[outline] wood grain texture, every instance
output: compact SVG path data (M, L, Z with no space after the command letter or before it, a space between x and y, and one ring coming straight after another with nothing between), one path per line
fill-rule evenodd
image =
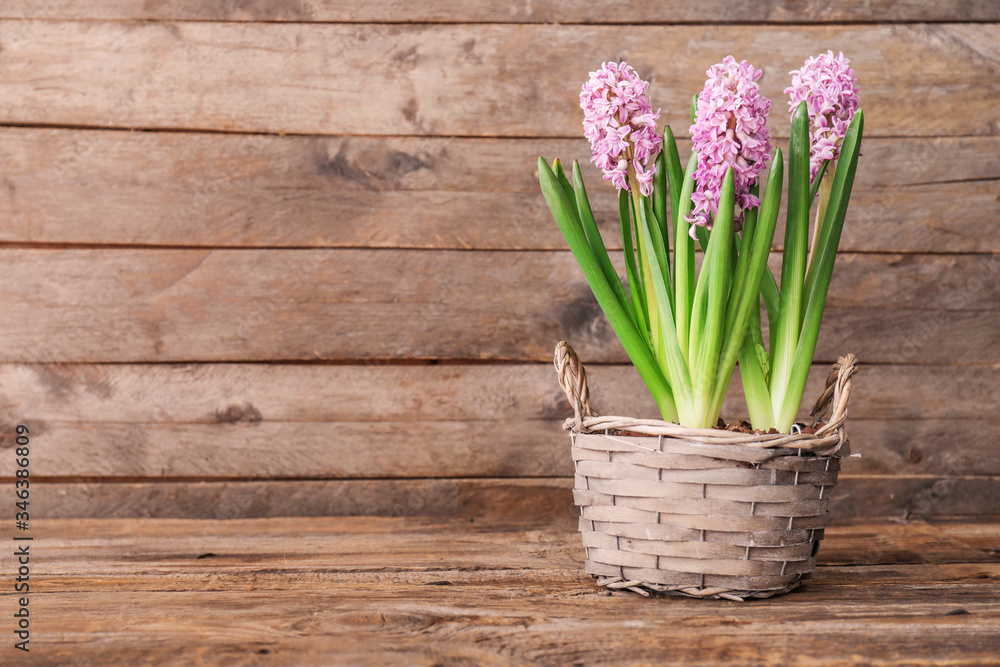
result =
M119 558L136 541L142 541L147 558L133 563L137 575L167 574L191 580L204 575L188 571L192 557L213 552L215 575L237 575L253 563L240 557L250 540L256 553L269 558L282 554L289 559L287 575L297 569L325 566L330 575L377 575L382 568L432 572L437 564L460 571L464 565L499 572L515 563L519 569L545 572L582 563L577 522L573 517L550 517L527 515L516 521L494 518L465 522L427 517L295 517L221 520L199 519L40 519L34 530L36 539L45 542L51 557L51 574L59 576L58 590L84 590L76 568L90 560L93 575L113 575ZM955 575L976 564L1000 565L1000 556L991 552L1000 541L1000 525L992 522L928 522L916 519L905 522L858 522L826 528L818 564L839 567L888 563L903 565L955 565ZM151 590L170 590L169 579L151 577L143 583ZM262 578L262 588L270 588L278 580ZM330 540L340 542L339 549L328 549ZM279 571L260 573L280 576ZM97 557L102 551L110 558ZM881 575L891 580L891 572ZM291 545L289 535L297 536ZM466 574L477 571L467 567Z
M627 361L569 252L484 252L363 250L10 250L0 257L5 272L11 277L1 288L6 317L0 323L0 348L3 361L74 361L87 362L414 359L470 359L550 361L554 341L571 340L587 363ZM910 256L841 254L816 355L823 362L855 350L871 363L951 364L988 364L1000 361L1000 314L997 310L1000 258L993 256Z
M423 366L220 365L0 366L0 404L6 419L0 450L13 446L12 424L28 425L35 455L32 473L36 478L250 478L537 477L572 475L567 437L559 425L571 413L548 364ZM849 437L862 458L845 461L847 473L929 475L1000 475L1000 462L994 454L995 433L1000 426L992 412L1000 391L1000 370L983 368L868 366L857 379L850 408ZM657 410L631 367L595 365L590 373L594 407L604 414L655 416ZM730 418L745 417L740 384L735 381L723 414ZM811 376L802 417L819 392L828 370L818 365ZM13 476L14 458L0 457L0 478Z
M33 477L38 478L86 478L109 481L119 478L216 479L330 479L437 477L515 477L562 476L574 473L568 450L569 438L554 421L480 420L475 421L391 422L262 422L258 424L66 424L23 421L35 429ZM862 453L862 460L845 462L846 472L946 475L975 474L1000 475L1000 466L995 455L995 437L1000 423L994 420L959 421L947 420L855 420L848 427L854 451ZM13 478L14 456L0 463L0 478Z
M457 422L526 420L560 422L571 414L551 364L458 364L424 365L347 364L343 365L235 364L78 364L0 365L0 406L8 423L21 419L39 423L248 425L265 422ZM1000 401L1000 369L989 367L867 365L862 362L850 403L850 420L945 420L957 422L994 419L993 409ZM657 410L640 378L630 365L589 365L591 403L600 414L648 416ZM804 395L808 404L817 397L830 366L815 364ZM741 417L742 385L734 380L724 412Z
M649 662L650 636L682 659L790 662L791 654L775 650L791 627L820 643L804 662L834 662L831 647L858 646L878 632L880 653L849 655L856 663L982 662L997 654L995 533L873 528L874 548L854 532L848 540L863 556L830 556L831 587L857 604L832 611L826 597L775 618L739 618L722 632L735 646L699 647L707 622L687 614L632 627L638 608L581 617L577 607L592 608L567 543L517 531L492 541L482 523L568 525L572 520L565 404L547 363L556 340L572 340L591 367L595 406L603 413L653 414L653 406L597 308L537 191L534 156L586 159L576 100L581 78L602 59L625 58L653 80L654 101L680 135L687 134L687 102L707 66L729 52L765 67L764 92L774 101L773 134L786 136L785 73L819 50L847 50L861 82L869 134L817 357L824 362L851 350L868 362L851 407L850 435L863 459L847 461L831 507L836 522L1000 516L1000 465L994 451L1000 396L1000 197L1000 22L1000 5L983 0L657 3L557 0L508 6L440 0L425 3L252 0L248 2L13 0L0 6L0 307L0 362L0 381L0 451L10 451L9 426L24 421L33 428L33 512L49 517L369 517L330 529L296 523L301 545L292 549L276 524L213 524L199 537L175 523L53 523L45 546L60 554L43 598L38 639L61 643L53 665L182 661L178 646L199 643L191 662L322 664L330 651L349 662L441 663L546 662L593 658L596 637L617 637L609 663ZM614 201L589 173L596 212L610 246L617 247ZM511 610L511 585L573 624ZM114 591L144 591L126 624L106 611ZM188 568L183 553L220 534L232 545ZM73 545L103 525L118 539ZM968 615L943 617L941 599L960 601ZM10 488L12 460L0 456L0 487ZM934 581L905 564L935 563ZM822 371L814 372L806 402L818 391ZM738 385L725 410L741 411ZM448 517L462 525L450 528L425 517ZM892 607L901 588L908 606ZM528 569L504 561L512 552Z
M33 486L32 504L39 518L99 517L112 518L205 518L220 519L310 516L423 516L516 521L528 516L550 520L579 515L572 499L572 478L468 478L360 480L217 481L39 482ZM834 524L861 520L921 518L975 518L994 521L1000 514L1000 476L908 476L895 472L887 475L841 474L831 497L831 520Z
M544 0L521 4L497 5L449 0L437 0L417 4L396 0L374 3L352 0L257 0L253 2L207 3L196 0L103 0L99 4L86 0L51 0L41 4L27 0L8 0L0 10L0 18L57 19L252 21L325 22L412 22L583 23L608 24L748 22L752 23L946 21L1000 21L1000 9L988 0L971 0L943 3L926 0L825 0L798 3L769 0L728 2L716 0L696 4L682 0L648 3L632 0L581 2L574 0Z
M1000 115L993 101L1000 92L1000 24L930 24L761 27L751 32L740 26L637 26L289 24L269 23L127 23L41 21L0 23L4 76L0 88L0 123L159 129L163 128L282 133L540 137L579 136L578 87L587 68L610 56L624 57L653 81L656 105L664 108L663 120L681 131L689 125L688 101L703 85L703 71L725 53L734 52L773 73L762 82L763 93L781 101L787 73L819 50L848 48L864 92L867 136L926 136L993 135L1000 131ZM595 57L594 44L614 44L613 51ZM365 72L363 87L343 72Z
M847 582L830 581L827 596L817 587L809 602L790 603L782 613L762 617L757 609L680 609L664 603L662 609L647 610L636 601L598 601L589 581L545 573L535 576L505 576L490 572L474 576L391 574L363 587L335 581L330 575L308 576L316 588L294 592L215 590L136 593L122 583L114 594L104 591L53 595L38 602L39 615L64 622L61 627L39 622L38 641L51 644L52 665L75 659L100 664L186 661L208 665L253 665L269 663L292 665L408 665L473 664L479 665L594 664L643 665L670 659L685 664L742 664L783 665L795 660L817 665L890 665L987 665L997 651L994 568L986 566L957 575L945 566L944 582L910 573L918 568L900 568L913 579L871 583L869 579L897 566L859 568ZM107 610L108 600L127 600L131 614ZM724 614L723 637L710 643L704 640ZM792 633L799 640L794 648L786 643ZM99 631L104 641L89 638ZM869 641L878 632L879 643Z
M989 663L1000 649L1000 608L996 596L1000 567L996 555L970 545L964 538L999 537L995 526L957 524L947 532L921 523L888 527L871 523L827 530L815 575L798 591L762 605L696 600L647 600L625 593L601 594L582 572L579 536L563 523L484 524L367 517L361 520L345 518L235 521L39 521L32 553L43 557L47 570L32 598L33 664L102 664L180 662L203 664L477 664L650 664L676 660L685 664L861 664L912 665Z
M589 150L585 140L531 139L473 139L426 137L320 137L0 128L0 160L4 165L5 196L0 196L0 241L23 243L126 244L244 247L384 247L476 249L560 249L566 246L538 190L534 156L586 161ZM1000 137L867 139L841 248L846 251L1000 252L1000 206L996 185L1000 176ZM620 248L616 200L595 169L586 168L593 204L609 248ZM681 153L687 156L690 142L681 141Z

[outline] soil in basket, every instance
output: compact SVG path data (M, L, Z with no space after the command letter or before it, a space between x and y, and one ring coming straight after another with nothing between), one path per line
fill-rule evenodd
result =
M755 435L774 434L781 433L776 429L772 428L766 431L758 429L752 429L750 422L743 420L735 421L727 425L721 418L714 428L718 430L723 430ZM608 433L615 436L636 437L648 437L647 434L633 432L627 430L613 429ZM800 425L802 433L814 434L827 423L821 421L815 427Z

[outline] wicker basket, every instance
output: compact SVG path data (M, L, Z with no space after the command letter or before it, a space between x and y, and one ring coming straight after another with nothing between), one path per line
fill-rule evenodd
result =
M586 374L574 350L564 342L556 347L555 363L561 384L576 413L563 426L571 431L572 453L576 471L574 498L581 511L580 528L586 553L586 572L596 577L598 585L647 595L658 593L720 599L764 598L792 591L811 573L828 518L828 499L840 468L840 458L850 453L844 425L856 360L852 354L838 360L812 413L812 428L793 427L794 434L757 435L719 429L693 429L662 421L598 416L590 410ZM825 424L820 421L832 402L833 412Z

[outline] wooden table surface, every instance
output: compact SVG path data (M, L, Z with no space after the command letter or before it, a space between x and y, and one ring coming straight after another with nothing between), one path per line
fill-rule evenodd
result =
M830 528L820 554L820 565L811 580L788 596L744 603L667 598L653 599L599 590L581 570L582 547L569 519L544 524L386 517L213 520L131 519L44 520L33 523L30 656L13 656L38 665L180 664L189 665L344 664L405 665L610 664L996 664L1000 651L1000 523L882 523ZM14 608L11 587L3 586L3 610ZM8 663L15 652L4 646L0 662Z

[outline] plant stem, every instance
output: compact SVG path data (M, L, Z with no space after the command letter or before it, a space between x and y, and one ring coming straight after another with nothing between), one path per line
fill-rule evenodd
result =
M649 254L653 251L649 246L645 235L641 232L640 211L642 204L635 179L631 178L631 191L636 225L639 268L644 289L650 334L650 341L654 357L662 368L663 360L660 354L662 333L656 295L653 286L653 280Z
M807 266L806 272L807 275L816 255L822 233L823 223L826 213L832 187L832 179L823 179L819 184L817 191L818 197L814 222L814 231ZM817 175L817 179L822 177L822 171Z
M686 219L690 212L692 205L691 196L695 187L694 176L698 161L698 153L693 153L688 163L685 173L674 220L675 241L674 246L675 259L674 263L675 275L675 284L674 313L679 347L690 368L689 338L695 281L695 256L694 241L689 234L690 223Z
M633 241L631 203L630 199L625 191L619 191L619 217L629 290L630 299L633 307L634 323L648 345L649 337L648 316L645 303L642 286L636 262L636 254Z

